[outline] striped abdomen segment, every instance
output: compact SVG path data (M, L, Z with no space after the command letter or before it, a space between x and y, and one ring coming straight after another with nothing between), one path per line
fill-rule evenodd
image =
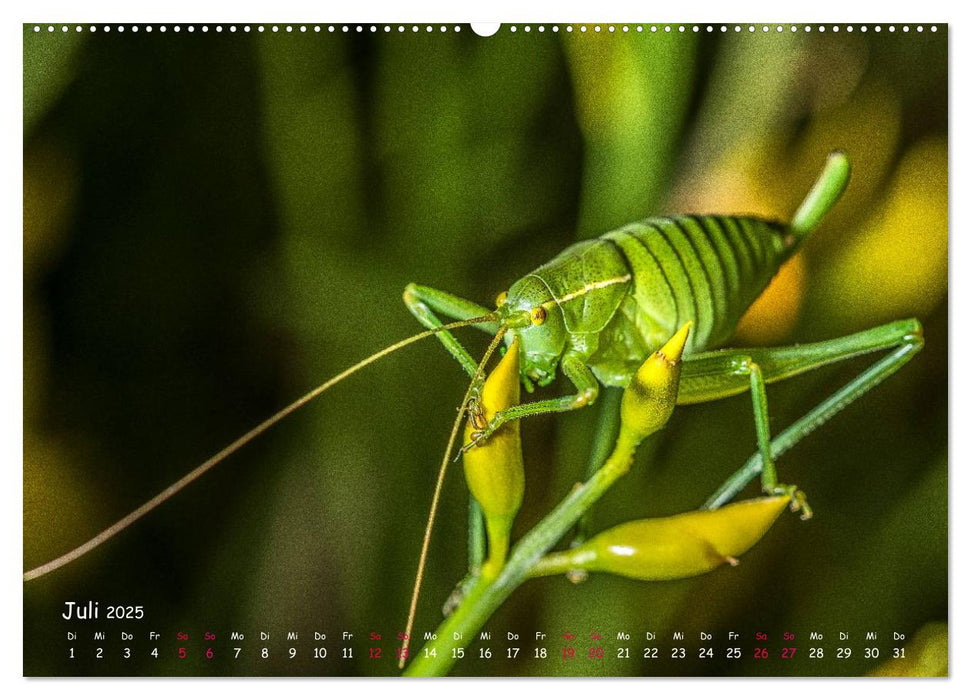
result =
M754 218L719 216L678 216L647 219L606 234L601 238L613 242L626 260L633 277L632 293L639 315L636 324L642 335L672 333L689 319L695 322L689 349L696 351L726 342L742 316L767 285L782 263L792 252L786 241L786 230L782 224ZM644 337L653 346L655 340Z

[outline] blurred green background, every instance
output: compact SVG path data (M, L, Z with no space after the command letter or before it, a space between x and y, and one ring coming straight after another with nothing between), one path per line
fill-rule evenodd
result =
M569 661L532 659L532 643L511 663L496 641L492 660L466 659L456 674L862 674L879 665L862 657L862 633L876 630L887 655L890 635L947 620L947 31L805 31L645 32L504 28L490 39L462 30L307 32L154 31L38 32L24 27L24 569L35 567L90 538L306 389L418 327L400 301L405 284L419 281L489 305L497 293L574 241L649 215L685 211L790 216L830 150L846 149L855 169L846 197L746 318L733 345L766 345L825 339L913 315L925 324L927 346L904 369L779 460L780 478L804 488L817 515L808 523L784 516L739 566L677 583L641 583L599 575L576 587L561 578L526 583L485 627L492 632L605 634L607 659ZM436 342L405 350L345 382L108 544L24 589L25 673L395 673L392 661L368 662L364 636L382 632L387 657L404 623L435 471L466 382L464 374ZM679 409L663 434L641 450L639 466L597 507L595 527L696 508L756 447L749 399ZM523 424L528 491L515 531L524 533L583 476L597 417L597 407L570 416L533 418ZM150 627L168 634L158 661L139 644L137 658L65 666L63 600L145 604ZM174 630L202 631L246 632L356 633L357 659L327 665L280 652L245 665L174 660ZM447 481L416 630L420 636L441 622L441 605L465 571L466 488L457 464ZM769 388L772 429L786 426L866 366L861 359ZM614 659L618 630L667 640L676 629L688 634L688 659L639 660L642 641L631 642L631 661ZM697 631L743 633L743 660L696 659ZM801 654L784 665L749 658L755 631L769 632L773 648L792 630ZM850 631L858 650L850 660L809 660L807 634L822 631L831 650L838 630ZM475 355L488 338L465 331Z

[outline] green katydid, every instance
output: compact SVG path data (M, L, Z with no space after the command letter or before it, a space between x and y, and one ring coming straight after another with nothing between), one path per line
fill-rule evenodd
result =
M894 349L890 356L863 374L865 392L901 366L923 347L922 328L916 318L895 322L842 338L792 347L708 350L729 340L739 320L785 262L839 199L849 179L849 163L845 154L835 151L789 225L755 218L716 216L683 216L647 219L571 247L500 294L492 322L477 324L491 334L504 327L507 346L520 337L522 382L528 391L553 381L558 366L577 392L563 397L522 404L500 413L479 431L472 442L485 439L503 422L543 413L575 410L596 401L600 385L624 387L643 360L687 321L694 323L686 350L678 404L701 403L751 391L761 458L763 488L772 495L786 488L776 482L764 385L865 353ZM490 310L445 292L411 284L403 294L408 307L421 323L432 329L442 328L436 312L459 320L490 316ZM474 388L482 383L476 362L447 330L436 336L473 377ZM786 440L786 449L842 408L826 401L808 414L812 424Z
M625 386L640 364L688 321L694 325L683 360L677 403L699 403L751 392L759 451L728 480L705 507L715 508L729 500L759 473L766 493L789 495L809 514L800 492L778 482L773 460L846 406L900 368L923 346L922 331L917 319L898 321L838 339L790 347L711 350L730 338L738 321L789 257L839 199L849 179L849 163L844 153L834 153L789 225L752 218L716 216L689 216L649 219L572 246L550 262L510 286L492 310L445 292L412 284L403 293L408 308L428 330L384 348L322 384L261 423L135 511L71 552L25 573L24 581L42 576L82 556L139 519L278 422L363 367L421 339L436 336L472 378L442 462L419 564L420 580L443 477L461 419L467 411L476 430L469 445L485 440L504 422L542 413L574 410L595 402L600 386ZM775 437L770 436L765 385L858 355L880 351L889 353ZM477 404L486 362L500 343L509 346L518 337L522 384L530 391L553 382L558 368L577 389L571 395L515 405L486 421ZM478 363L450 331L472 325L493 335L493 344ZM459 319L445 324L438 315Z
M647 219L575 245L515 283L497 298L495 312L443 291L410 284L404 294L405 303L422 324L431 329L443 328L437 313L457 320L494 316L496 320L476 325L484 331L504 336L507 346L519 337L521 380L528 391L551 383L558 367L577 391L563 397L520 404L498 413L487 424L476 412L476 394L483 380L480 366L448 330L436 336L472 377L470 421L479 429L465 449L486 438L504 422L538 414L576 410L596 401L600 385L624 387L643 361L688 321L694 324L684 355L677 404L694 404L751 392L758 451L704 506L711 509L725 504L760 472L763 490L769 495L788 494L808 518L812 514L801 491L778 482L774 459L902 366L923 347L922 326L916 319L897 321L837 339L789 347L710 350L731 338L738 322L778 271L838 201L849 182L850 166L846 154L833 151L812 188L788 224L751 217L682 216ZM889 350L888 354L775 437L771 438L765 385L863 354ZM433 500L412 606L414 614L437 498Z

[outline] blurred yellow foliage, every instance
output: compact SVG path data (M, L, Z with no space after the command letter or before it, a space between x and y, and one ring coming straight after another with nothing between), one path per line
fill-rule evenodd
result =
M813 291L829 321L840 328L850 329L873 325L883 320L911 316L927 316L947 294L948 223L947 192L947 145L943 138L935 137L923 141L910 148L900 162L883 203L843 248L836 259L813 278Z
M802 301L807 283L808 269L805 255L797 254L783 265L768 287L749 309L736 328L735 342L742 345L771 345L784 343L798 320Z
M928 623L918 630L913 639L906 642L904 657L889 660L867 675L879 677L935 677L948 675L948 627L946 623Z

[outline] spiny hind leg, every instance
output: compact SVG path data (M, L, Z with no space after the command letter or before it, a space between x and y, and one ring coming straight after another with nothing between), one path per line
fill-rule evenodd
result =
M598 381L582 357L575 353L567 352L560 361L560 367L564 374L577 389L576 393L556 398L517 405L496 413L484 428L473 433L473 439L462 448L463 452L486 439L505 422L545 413L570 411L579 409L595 402L600 388Z
M752 393L759 449L705 504L704 508L717 508L735 496L757 475L761 473L763 489L771 493L783 487L776 482L774 460L841 410L898 370L923 347L922 329L918 320L910 319L891 323L848 336L827 341L790 347L726 350L703 353L686 359L683 367L678 402L684 404L715 400L747 391ZM772 439L769 433L765 384L783 380L827 365L861 355L886 350L890 352ZM794 503L804 508L804 518L810 514L800 493L793 488Z

